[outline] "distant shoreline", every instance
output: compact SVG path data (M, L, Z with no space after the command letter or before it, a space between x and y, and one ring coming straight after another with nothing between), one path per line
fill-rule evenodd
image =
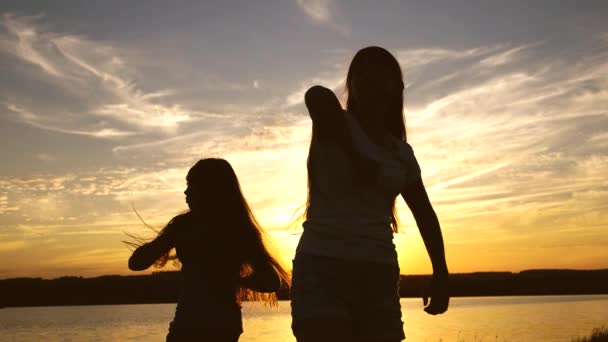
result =
M144 275L113 275L88 278L80 277L64 277L53 279L29 278L15 278L0 280L0 293L4 294L0 300L0 308L5 307L73 306L90 305L149 304L176 303L179 290L180 273L176 271L165 271ZM597 295L608 294L608 269L592 270L528 270L516 273L506 272L481 272L452 274L450 278L450 291L452 297L550 296L559 295ZM400 280L400 289L399 293L402 298L420 298L428 287L431 279L431 275L401 275ZM284 287L279 293L279 299L289 300L289 291Z
M18 306L0 306L0 309L17 308L36 308L59 307L70 307L93 306L101 306L124 305L152 305L173 304L177 304L177 301L172 301L168 302L139 303L112 303L90 304L74 304L44 305ZM570 294L562 295L558 294L536 295L506 295L484 296L452 296L451 298L469 299L474 298L496 298L519 297L561 297L570 296L574 297L581 296L608 296L608 293L599 293L597 294ZM420 299L420 297L399 297L403 299ZM285 298L283 299L279 299L279 302L289 302L290 298Z

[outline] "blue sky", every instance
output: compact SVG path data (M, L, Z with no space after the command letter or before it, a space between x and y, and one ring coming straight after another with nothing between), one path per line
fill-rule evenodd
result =
M423 177L443 226L450 266L453 271L506 270L547 267L594 268L607 267L608 139L608 42L607 5L601 1L559 3L552 1L424 1L325 1L194 2L163 2L4 1L0 6L0 144L0 257L15 261L0 266L0 277L29 276L90 275L127 272L123 231L146 233L131 208L132 204L148 221L159 226L186 207L182 195L186 171L198 158L224 156L234 165L247 196L264 226L268 227L283 258L288 262L298 235L284 230L294 210L305 201L305 161L311 126L301 98L310 85L323 84L341 94L348 64L358 48L378 44L396 54L404 73L408 136L422 166ZM423 273L431 270L411 216L400 200L399 204L404 233L395 237L404 273Z

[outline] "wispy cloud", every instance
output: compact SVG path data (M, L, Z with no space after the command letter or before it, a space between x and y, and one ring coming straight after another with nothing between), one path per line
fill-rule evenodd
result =
M320 22L329 22L332 18L332 16L329 8L329 4L330 0L297 0L297 4L313 19Z
M64 75L51 63L42 54L46 52L52 52L54 46L44 39L40 39L37 30L31 25L42 16L17 18L9 14L4 14L2 18L3 23L8 35L15 39L9 40L5 38L2 41L2 48L13 53L18 57L38 67L49 74L55 76L63 77Z
M15 89L7 88L1 99L7 109L17 114L18 121L43 129L102 138L112 138L152 132L169 132L178 128L183 124L211 117L217 120L217 115L187 108L175 103L167 103L164 99L173 92L167 89L145 91L138 85L134 77L135 70L133 65L121 55L121 49L106 42L99 42L77 35L49 31L40 23L41 17L20 17L4 13L1 24L5 31L0 31L0 53L17 59L15 63L24 63L31 66L30 75L15 73L29 70L22 67L7 76L6 80L20 78L25 79L32 78L32 82L42 82L50 87L54 100L42 106L27 101L28 97L49 96L35 92L37 88Z
M345 79L343 75L343 70L337 70L322 76L314 77L303 82L302 83L299 89L287 95L283 104L284 108L288 108L302 104L303 104L306 91L311 87L315 85L322 85L336 91L337 94L341 94L344 90L339 88L345 86Z
M437 47L406 49L398 49L395 54L401 65L405 69L418 67L440 61L452 61L465 58L473 58L492 54L505 47L502 45L494 45L496 46L480 47L460 50Z
M28 244L27 242L23 240L18 240L20 241L15 241L3 242L0 246L0 252L12 252L12 251L21 249L26 247Z
M588 235L577 239L582 246L590 239L605 239L601 232L608 223L604 203L608 201L608 188L604 187L605 179L599 170L608 169L607 148L602 142L604 131L608 124L608 99L604 90L608 81L605 71L608 51L605 47L594 55L545 58L536 59L540 45L533 44L497 50L490 54L478 55L452 72L450 78L425 78L425 72L421 71L418 83L411 86L409 98L420 96L406 113L410 138L423 168L423 175L443 222L448 241L464 241L468 244L525 233L521 238L521 245L531 243L556 227L585 228ZM402 213L409 225L414 223L404 207ZM449 59L433 62L444 68Z
M56 161L56 157L53 156L53 155L45 153L38 153L40 154L36 154L36 158L42 161L47 162L52 162Z
M28 124L34 127L46 130L63 133L87 136L98 138L112 138L128 136L136 134L134 131L125 131L112 128L102 128L95 130L82 130L63 127L63 122L57 122L57 116L49 117L35 114L15 104L5 102L4 104L6 109L17 115L17 121Z
M333 29L344 35L350 35L350 30L345 25L339 24L335 15L333 12L335 4L332 0L297 0L298 6L313 20L318 23Z
M7 274L23 274L21 270L34 267L27 250L43 251L56 255L54 262L63 262L79 255L98 268L71 261L70 270L90 275L108 269L123 269L127 251L118 250L123 230L145 232L131 208L132 203L151 224L161 227L170 217L185 209L183 191L187 169L198 159L210 156L224 157L234 165L246 196L265 227L285 228L295 208L304 203L306 195L306 163L311 123L302 105L304 92L313 84L322 84L340 92L353 50L340 49L314 71L271 94L265 92L278 82L270 75L249 75L239 82L209 75L213 82L201 83L186 97L181 90L153 77L140 63L155 59L155 55L142 47L136 55L128 44L97 40L86 36L56 31L44 25L46 18L4 15L0 27L0 57L6 62L0 82L0 107L2 118L48 131L70 134L70 142L94 136L103 147L85 154L106 154L108 168L97 165L57 168L67 157L62 148L39 148L28 155L44 162L45 171L0 177L0 257L31 261L27 265L18 260ZM560 54L551 53L551 42L498 43L460 48L441 46L396 46L392 50L404 69L408 137L422 167L424 180L441 221L452 263L465 266L471 248L486 254L475 270L493 268L514 269L525 266L541 241L546 257L566 264L564 247L606 243L607 214L608 124L608 43L604 36L581 39L577 46L565 46ZM334 2L297 2L315 24L333 29L338 16ZM407 259L424 256L424 247L418 238L398 236L395 241ZM199 98L198 89L228 91L212 108ZM398 202L405 232L415 232L415 223L404 203ZM255 105L244 105L235 98L249 90L255 91ZM292 251L296 238L281 230L287 244L278 247ZM47 263L48 274L63 275L66 269ZM590 260L599 260L597 249L579 253ZM183 69L169 70L179 78Z
M597 157L606 151L605 133L600 127L606 127L605 103L608 99L603 86L607 81L602 72L606 67L602 53L579 63L568 63L557 60L537 66L528 62L520 64L521 52L528 51L533 55L532 47L525 46L513 47L478 47L470 50L400 50L398 55L412 67L424 71L425 65L433 63L447 69L453 64L457 66L452 78L425 78L410 87L407 97L420 96L423 101L418 102L406 112L410 139L421 161L425 180L434 199L443 211L458 213L459 217L494 213L504 206L517 207L517 202L539 207L555 204L546 200L552 195L573 196L578 193L589 191L591 186L603 178L600 174L590 173L589 164L593 159L593 169L602 169L606 160ZM84 182L75 176L72 181L42 180L36 183L6 180L11 197L26 190L15 186L22 184L29 189L39 189L45 197L51 189L74 196L107 196L116 203L112 210L122 206L121 211L128 215L128 202L145 202L161 193L171 197L161 207L182 207L181 190L187 167L198 158L205 156L223 156L242 169L245 187L251 189L252 200L264 215L279 215L277 208L297 205L305 186L304 175L297 183L296 189L286 194L266 191L269 187L286 189L294 183L293 174L301 174L305 159L310 127L307 117L274 112L273 116L286 118L275 123L241 128L230 136L218 137L213 131L203 130L158 140L117 146L115 152L142 155L163 153L165 164L154 165L147 170L126 169L113 171L91 170L85 178L95 177L93 182ZM326 76L335 74L337 78L312 78L287 98L286 103L292 105L299 104L306 88L314 83L329 85L341 83L339 71L331 70ZM504 61L492 64L505 68L488 72L488 58ZM568 142L577 136L585 138L574 144ZM6 202L5 208L26 205ZM263 168L251 168L255 165L268 165Z

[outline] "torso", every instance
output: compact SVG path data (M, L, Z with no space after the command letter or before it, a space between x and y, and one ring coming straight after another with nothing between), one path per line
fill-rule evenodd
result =
M298 247L298 253L318 255L343 259L373 261L385 263L397 263L395 247L392 241L393 234L390 224L390 217L395 199L406 182L419 176L419 170L410 146L406 143L390 138L386 138L386 146L378 146L370 141L351 116L349 120L350 132L356 152L364 155L367 163L375 164L377 171L372 179L362 179L358 173L350 153L340 146L329 141L311 141L308 170L311 181L310 188L310 205L304 225L304 231Z
M191 212L180 216L175 228L174 239L176 252L181 265L182 281L174 323L179 325L202 324L204 320L214 317L219 318L223 316L225 321L240 329L241 321L240 307L236 298L236 293L239 280L240 264L237 259L232 257L230 250L222 240L229 238L220 234L219 227L199 227Z

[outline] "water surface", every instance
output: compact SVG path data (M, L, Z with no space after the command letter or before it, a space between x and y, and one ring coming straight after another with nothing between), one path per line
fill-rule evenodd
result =
M568 342L574 337L586 335L595 327L608 326L608 294L587 296L480 297L472 298L453 298L448 313L438 316L431 316L422 311L422 302L418 299L401 299L402 303L407 341L450 342L543 341ZM175 309L175 304L148 304L142 305L76 306L66 307L0 308L0 340L7 341L163 341ZM295 342L290 329L291 320L289 302L281 302L279 309L268 309L258 304L246 303L243 308L244 333L239 341L276 341Z

